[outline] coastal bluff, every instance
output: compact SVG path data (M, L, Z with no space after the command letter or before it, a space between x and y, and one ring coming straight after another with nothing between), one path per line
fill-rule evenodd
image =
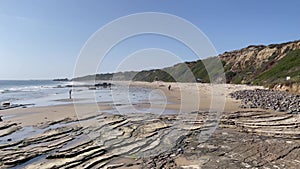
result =
M196 82L209 83L223 73L225 77L224 83L258 85L264 86L269 88L273 88L278 85L283 86L281 90L287 90L297 92L299 91L294 88L299 88L300 76L300 40L278 44L262 45L253 45L237 50L226 52L217 56L212 56L205 59L181 63L166 68L138 71L132 71L111 73L90 75L81 77L77 77L73 79L74 81L95 80L115 80L126 81L130 80L135 81L143 81L152 82L157 80L167 82ZM193 77L187 76L188 72L192 72ZM207 67L209 67L210 73L207 72ZM221 63L222 67L217 66ZM290 80L286 80L288 76Z

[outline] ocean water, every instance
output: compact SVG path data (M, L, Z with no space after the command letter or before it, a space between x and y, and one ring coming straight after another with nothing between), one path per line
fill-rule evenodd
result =
M66 92L68 90L65 88L57 88L57 86L61 85L65 85L65 83L63 82L57 82L50 80L0 80L0 102L7 101L14 103L25 101L27 100L41 98L57 94Z
M123 84L116 84L109 88L100 87L95 90L91 90L87 87L75 87L73 88L65 86L70 84L79 85L93 85L93 82L60 82L48 80L0 80L0 102L8 101L12 104L33 104L33 106L42 106L57 105L75 103L92 103L99 102L108 105L117 105L121 106L126 105L132 105L140 103L166 103L166 98L161 92L151 89L139 87L129 87ZM72 97L74 100L69 100L69 90L72 89Z

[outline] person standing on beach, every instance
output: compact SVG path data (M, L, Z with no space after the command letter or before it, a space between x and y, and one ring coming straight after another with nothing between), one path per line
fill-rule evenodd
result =
M69 92L69 98L72 99L72 89L70 89Z
M171 85L169 85L168 88L168 90L171 90Z

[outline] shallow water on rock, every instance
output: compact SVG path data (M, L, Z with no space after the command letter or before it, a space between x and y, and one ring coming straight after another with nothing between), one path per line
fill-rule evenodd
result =
M27 126L23 127L15 132L9 135L2 137L0 137L0 144L8 144L8 143L21 141L26 138L31 138L35 136L39 135L49 130L51 130L63 127L69 126L75 124L79 124L79 122L75 121L76 122L63 123L59 123L47 126L48 127L43 128L32 126ZM12 141L7 141L10 140Z

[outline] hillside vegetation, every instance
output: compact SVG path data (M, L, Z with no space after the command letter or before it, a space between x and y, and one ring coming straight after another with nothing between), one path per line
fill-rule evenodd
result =
M254 83L259 84L272 84L285 83L286 81L286 77L289 76L291 77L291 82L299 82L300 78L300 51L299 49L297 50L289 52L285 57L284 57L280 60L272 67L264 72L260 74L259 74Z
M76 81L95 80L122 80L145 81L152 82L158 80L168 82L195 82L200 80L201 82L206 83L217 80L220 78L223 72L223 67L222 63L225 63L220 61L217 57L213 57L202 60L197 60L199 61L180 63L173 66L161 69L146 70L138 72L134 71L126 72L120 72L112 74L102 74L90 75L72 79ZM207 70L209 70L209 75Z
M248 84L270 86L280 83L285 83L287 75L291 77L290 83L291 82L295 83L300 82L300 41L296 41L280 44L272 44L267 46L261 45L256 46L252 45L242 49L224 53L216 56L201 60L190 62L180 63L173 66L161 69L146 70L138 72L134 71L102 74L91 75L72 79L74 80L122 80L145 81L151 82L157 80L169 82L193 82L200 81L206 83L224 80L222 75L225 75L227 83L242 84Z

